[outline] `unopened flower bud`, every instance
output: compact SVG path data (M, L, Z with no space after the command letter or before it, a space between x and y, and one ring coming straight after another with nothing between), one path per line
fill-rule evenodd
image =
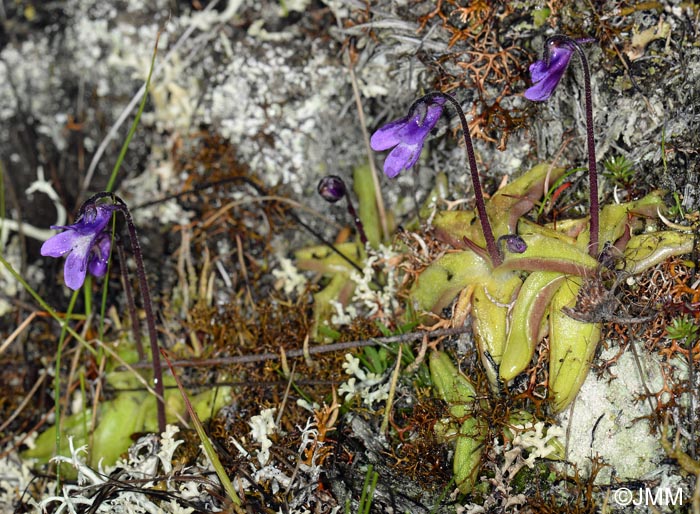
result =
M334 204L346 195L347 191L344 181L339 177L335 175L330 175L321 179L317 189L319 194L327 201Z
M499 237L499 243L504 243L507 250L511 253L516 253L520 254L525 252L527 249L527 244L520 235L509 234Z

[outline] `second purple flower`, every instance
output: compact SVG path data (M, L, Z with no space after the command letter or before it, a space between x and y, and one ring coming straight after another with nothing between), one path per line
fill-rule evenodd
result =
M421 153L426 138L436 125L442 113L445 100L438 97L430 99L427 103L414 105L408 116L391 122L378 129L372 136L370 142L371 148L376 151L392 150L387 157L384 164L384 172L387 177L393 178L403 171L415 165Z
M575 50L573 43L557 40L549 40L546 46L544 58L531 64L529 69L533 85L525 91L524 97L532 101L545 101L551 96L564 74ZM592 38L582 38L574 41L578 44L588 43L595 40Z

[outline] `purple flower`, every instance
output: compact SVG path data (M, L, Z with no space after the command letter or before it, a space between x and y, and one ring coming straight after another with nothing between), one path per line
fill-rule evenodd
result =
M41 248L41 255L55 257L67 256L64 268L64 279L66 286L73 290L79 289L83 284L87 272L96 277L102 277L106 274L111 244L111 234L105 230L114 210L114 206L107 204L92 204L86 208L83 214L72 226L52 226L51 229L64 229L65 231L58 234L45 241Z
M421 153L426 137L437 123L442 113L445 99L438 97L430 99L427 106L423 103L419 103L409 112L409 116L391 122L378 129L372 136L370 142L371 148L376 151L383 151L393 148L384 162L384 172L387 177L393 178L403 171L415 165Z
M539 60L530 65L529 69L533 85L525 91L524 97L532 101L545 101L550 97L560 81L567 68L573 54L576 49L575 45L571 42L563 40L554 39L548 41L546 46L545 55L543 60ZM575 39L575 43L580 44L587 43L595 40L592 38Z

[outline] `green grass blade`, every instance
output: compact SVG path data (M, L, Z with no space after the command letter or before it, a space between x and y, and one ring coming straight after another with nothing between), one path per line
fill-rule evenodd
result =
M369 463L367 470L359 502L358 510L358 514L369 514L371 505L373 501L373 497L378 479L378 473L373 471L373 465Z
M227 493L235 506L240 506L241 502L207 435L202 424L192 406L186 392L173 367L165 351L161 348L161 353L169 367L179 389L190 417L207 456L215 470L221 482L224 489Z
M55 454L56 456L60 455L61 427L60 396L60 372L62 351L67 333L68 321L71 315L80 290L75 290L72 295L65 317L65 321L62 325L58 345L56 356L54 383L54 402L56 421L56 431ZM58 492L60 487L61 477L60 470L62 466L56 465L56 487Z
M125 140L122 146L121 150L111 174L109 181L106 187L106 192L111 192L114 186L118 172L124 159L130 143L134 135L147 101L149 88L157 53L159 39L161 32L159 31L157 35L150 66L142 99L138 111Z

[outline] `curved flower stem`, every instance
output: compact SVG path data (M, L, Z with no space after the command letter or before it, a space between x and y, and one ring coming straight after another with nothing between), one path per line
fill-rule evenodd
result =
M430 92L412 105L410 112L412 112L418 104L434 98L442 98L450 102L458 114L462 127L464 140L467 152L470 171L475 197L476 206L486 244L487 250L494 267L499 266L502 262L502 258L497 246L495 238L487 215L485 202L474 151L467 120L464 112L460 105L455 98L448 94L441 92Z
M359 216L349 195L350 194L346 194L347 210L352 218L358 233L358 235L363 246L366 246L368 241L364 228L363 224Z
M146 277L142 254L134 222L126 205L121 199L115 195L115 199L118 201L119 209L125 217L127 224L133 252L136 263L136 269L142 296L151 348L153 373L154 373L154 389L159 396L157 399L157 414L159 433L165 432L166 424L164 397L164 388L160 358L160 353L155 322L155 316L153 310L149 286Z
M546 47L551 43L563 43L574 48L581 61L584 77L585 112L586 118L587 142L589 177L590 213L590 231L589 254L595 258L599 252L599 210L598 187L593 120L591 80L588 61L584 51L580 44L574 39L562 34L558 34L549 38L545 43Z
M160 351L150 291L146 276L142 253L138 239L135 224L126 203L117 195L107 192L103 192L95 195L85 202L83 206L93 203L99 199L107 197L111 198L115 204L115 209L121 212L126 220L134 256L139 284L143 301L143 307L145 311L151 348L154 389L157 394L157 416L159 432L165 432L166 424L162 368L160 360Z

